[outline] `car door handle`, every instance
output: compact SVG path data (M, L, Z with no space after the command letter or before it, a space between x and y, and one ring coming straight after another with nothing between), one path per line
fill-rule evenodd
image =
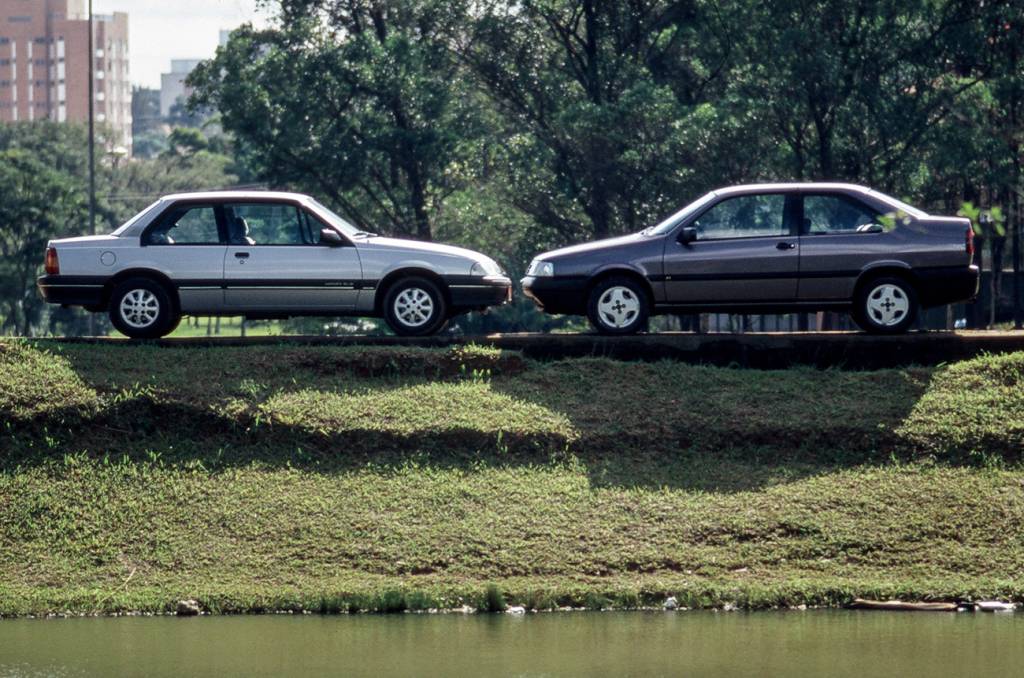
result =
M791 250L796 248L796 244L788 242L780 242L775 246L779 250Z
M236 252L234 255L236 258L243 259L249 258L250 254L247 252Z

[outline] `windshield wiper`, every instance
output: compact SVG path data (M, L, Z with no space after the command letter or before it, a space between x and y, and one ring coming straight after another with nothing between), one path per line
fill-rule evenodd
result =
M366 231L359 230L361 231L357 231L353 234L354 236L373 237L377 236L379 234L375 233Z

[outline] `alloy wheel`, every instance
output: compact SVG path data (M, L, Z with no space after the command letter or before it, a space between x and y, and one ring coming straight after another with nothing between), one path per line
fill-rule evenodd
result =
M160 313L160 303L155 294L149 290L140 288L131 290L122 297L119 307L120 314L125 323L131 327L138 329L146 329L155 323Z
M411 328L423 326L431 320L435 309L433 300L428 292L418 287L411 287L399 293L395 298L393 308L395 316L405 325Z
M883 327L892 327L897 325L905 319L910 309L910 301L905 291L895 284L885 283L876 287L867 295L866 306L867 314L872 321Z
M614 286L606 290L598 300L597 309L602 321L612 328L621 329L628 327L636 321L641 309L641 303L632 289L622 286Z

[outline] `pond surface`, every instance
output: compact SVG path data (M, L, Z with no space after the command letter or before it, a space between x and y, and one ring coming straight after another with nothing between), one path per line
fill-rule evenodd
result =
M515 617L507 615L267 616L184 618L139 618L0 621L0 676L300 676L329 675L364 676L596 676L600 675L771 676L1001 676L1020 675L1024 661L1024 615L1000 614L811 611L742 613L544 613Z

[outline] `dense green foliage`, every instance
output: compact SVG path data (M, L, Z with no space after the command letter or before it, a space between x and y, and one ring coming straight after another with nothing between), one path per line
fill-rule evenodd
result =
M241 29L226 48L193 76L198 102L220 109L226 128L249 144L265 179L323 194L367 228L430 237L453 209L461 212L467 192L493 206L504 203L529 220L530 228L503 228L489 219L463 226L505 235L496 252L516 271L537 248L644 228L708 189L725 184L761 180L847 180L864 183L949 214L965 201L1012 210L1011 227L1020 221L1013 191L1021 189L1020 158L1022 66L1018 53L1024 26L1024 7L1014 2L977 3L958 0L794 0L766 3L748 0L604 2L592 0L409 0L392 4L337 0L275 0L264 3L278 11L279 21L267 30Z
M978 258L992 271L991 309L967 314L976 326L1005 320L1010 290L1002 281L1002 267L1020 264L1013 235L1021 226L1024 6L1015 0L979 3L965 0L723 0L516 0L402 0L388 3L347 0L263 0L276 16L264 30L246 26L191 76L195 119L214 116L206 133L181 129L168 139L140 139L140 150L160 155L152 160L123 161L100 154L99 229L108 230L157 193L247 183L311 192L369 231L454 242L487 251L517 277L537 251L650 226L707 190L723 185L764 180L846 180L870 185L938 213L972 215L980 238ZM26 282L39 242L54 233L75 234L85 231L81 207L63 215L59 201L30 241L13 245L21 269L0 271L2 331L30 334L76 329L71 314L46 315ZM22 149L56 170L51 179L75 196L84 192L84 145L80 130L46 123L23 123L0 128L0 150ZM521 300L489 318L459 320L462 329L548 329L552 324ZM0 228L15 231L35 217L23 210ZM45 183L15 204L49 201ZM0 187L0 200L13 184L34 189L35 182L11 176ZM9 172L35 172L24 164L10 163Z
M586 359L537 364L512 353L470 347L452 350L264 347L201 349L0 342L0 614L58 611L167 610L180 598L195 597L212 612L283 609L391 611L441 606L649 605L675 594L683 606L841 604L856 596L947 597L1024 596L1020 472L1024 354L982 358L946 367L857 372L811 370L759 371Z
M87 134L82 126L41 121L0 125L0 333L29 335L52 333L81 334L88 328L82 312L46 306L35 288L36 276L41 275L45 246L49 239L89 234ZM129 162L113 157L99 157L97 169L97 195L96 232L103 233L111 231L161 195L200 188L226 187L236 183L240 172L231 156L235 153L222 138L207 139L199 130L177 129L167 138L168 148L156 158ZM107 323L101 316L97 330L101 332ZM104 142L101 136L98 146L102 149Z

